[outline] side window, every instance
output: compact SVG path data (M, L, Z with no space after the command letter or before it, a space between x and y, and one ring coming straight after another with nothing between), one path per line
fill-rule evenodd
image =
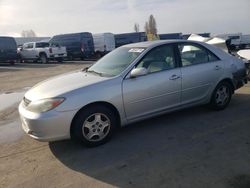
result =
M153 49L148 53L146 54L138 65L137 67L143 67L147 69L149 73L158 72L160 71L172 69L176 67L174 51L173 46L169 45L165 45L163 46L157 47Z
M221 60L220 59L210 52L208 52L209 62L217 61Z
M49 47L49 43L43 42L39 43L36 43L36 48L42 48Z
M33 43L28 43L26 49L32 49L33 47Z
M211 62L220 60L216 57L216 56L207 50L203 48L199 47L195 45L189 44L181 44L180 46L179 44L179 49L181 57L182 65L182 66L186 66L198 64Z

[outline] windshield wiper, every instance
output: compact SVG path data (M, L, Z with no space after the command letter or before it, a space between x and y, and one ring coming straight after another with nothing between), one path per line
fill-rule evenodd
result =
M112 77L114 76L106 73L97 72L93 70L88 70L85 72L88 72L98 75L102 77Z
M100 76L103 76L103 73L97 72L93 70L86 70L86 72L88 72L96 74Z
M87 72L89 68L90 67L86 67L81 70L83 73L84 71Z

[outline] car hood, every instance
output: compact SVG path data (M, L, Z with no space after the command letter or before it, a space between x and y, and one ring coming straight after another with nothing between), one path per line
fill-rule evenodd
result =
M91 74L93 73L88 73L81 71L75 71L77 72L72 72L53 77L49 79L39 83L33 87L25 94L25 98L32 101L38 100L46 98L50 98L54 97L61 96L65 93L84 87L109 79L110 78L104 77L100 77L102 76Z

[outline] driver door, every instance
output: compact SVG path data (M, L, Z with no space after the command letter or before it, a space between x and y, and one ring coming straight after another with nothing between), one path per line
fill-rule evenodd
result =
M123 96L125 111L128 121L132 121L138 118L146 117L154 114L159 113L177 106L180 105L181 100L181 73L180 69L177 65L174 50L174 45L166 45L160 46L153 49L145 55L136 67L136 68L143 67L148 70L148 74L134 78L128 78L124 79L122 87L123 87Z
M21 55L23 59L31 59L35 58L34 43L27 43L23 45L23 48L21 52Z

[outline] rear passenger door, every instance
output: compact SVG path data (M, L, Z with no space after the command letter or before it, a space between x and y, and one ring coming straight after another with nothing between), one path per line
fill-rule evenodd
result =
M183 43L178 45L179 52L182 66L181 68L182 78L182 93L181 98L182 104L185 104L197 102L207 99L209 93L210 93L221 76L223 72L223 65L220 59L207 49L199 44L193 43L189 43Z

